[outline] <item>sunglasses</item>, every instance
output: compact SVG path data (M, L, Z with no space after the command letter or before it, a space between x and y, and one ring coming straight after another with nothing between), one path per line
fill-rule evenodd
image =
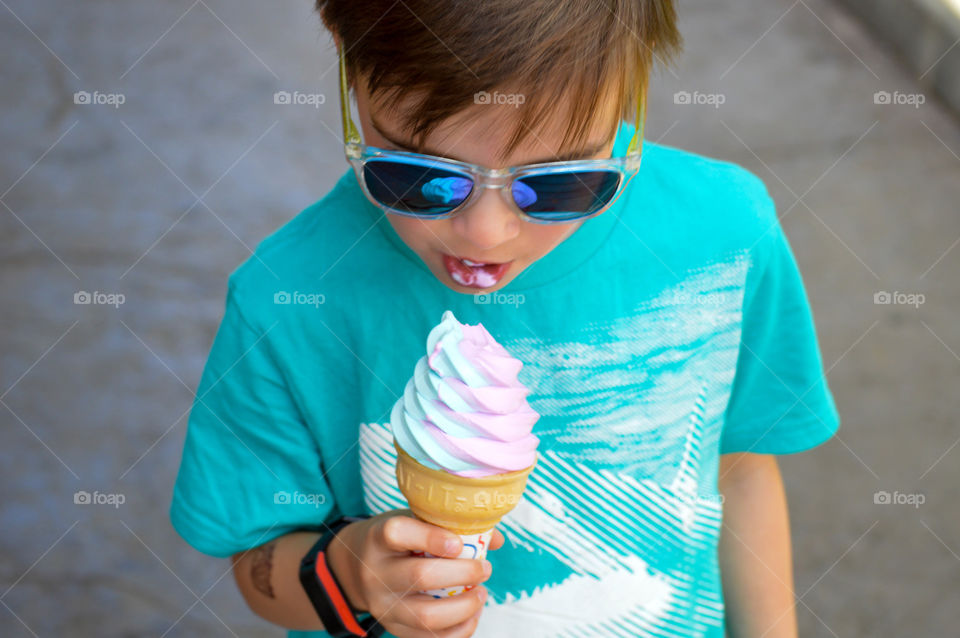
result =
M628 146L625 157L594 160L559 161L492 169L447 158L410 152L384 149L364 145L350 114L346 65L343 52L339 51L340 95L346 157L352 166L364 194L373 204L390 213L423 219L442 219L451 217L465 209L479 198L485 188L498 189L509 206L525 221L543 224L568 223L583 220L601 214L613 204L639 169L642 151L643 129L645 116L642 91L638 97L637 128Z

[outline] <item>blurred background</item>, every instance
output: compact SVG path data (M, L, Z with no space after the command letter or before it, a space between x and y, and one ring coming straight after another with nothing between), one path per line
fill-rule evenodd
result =
M284 636L248 611L233 582L228 562L197 554L174 533L167 514L189 409L223 306L227 278L259 241L323 195L346 169L341 148L335 50L308 1L178 0L167 2L0 0L2 64L0 188L0 633L4 636ZM803 274L818 327L824 365L843 420L837 437L809 453L781 458L792 516L798 618L801 636L956 636L960 582L960 321L960 28L957 0L679 0L685 52L675 67L653 78L647 139L742 164L766 181ZM323 95L322 104L276 104L278 91Z

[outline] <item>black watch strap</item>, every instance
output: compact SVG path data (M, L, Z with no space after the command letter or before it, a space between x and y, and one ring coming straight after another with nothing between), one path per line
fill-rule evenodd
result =
M368 636L377 638L386 632L372 616L362 619L357 617L359 613L348 601L340 585L329 566L326 556L326 548L339 530L351 523L369 518L368 516L354 517L344 516L325 526L326 530L302 560L299 572L300 581L327 632L335 638L363 637Z

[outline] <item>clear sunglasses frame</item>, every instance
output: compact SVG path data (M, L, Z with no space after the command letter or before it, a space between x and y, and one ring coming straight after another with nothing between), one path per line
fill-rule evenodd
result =
M369 201L386 212L421 219L446 219L454 216L472 205L487 188L499 189L505 202L522 220L539 224L557 224L578 222L600 215L615 203L639 169L641 163L645 109L642 91L638 96L637 120L638 126L624 156L619 158L551 162L513 166L501 169L493 169L448 158L410 152L385 149L364 145L350 113L346 64L343 52L338 45L340 76L340 96L345 157L352 166L362 190ZM368 188L364 174L364 167L370 160L388 160L393 158L424 167L425 173L432 168L450 171L472 179L473 186L467 198L450 211L440 214L418 214L386 206L375 199ZM561 173L591 172L592 171L614 171L620 174L618 185L610 201L594 212L560 220L541 219L528 215L515 202L511 188L515 179Z

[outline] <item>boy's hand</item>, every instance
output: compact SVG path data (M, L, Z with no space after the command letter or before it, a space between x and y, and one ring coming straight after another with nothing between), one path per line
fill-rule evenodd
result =
M456 534L416 519L410 510L393 510L366 520L352 523L341 530L328 547L328 560L350 603L358 609L370 612L386 630L402 638L457 638L471 636L475 630L487 593L486 588L478 586L462 594L444 599L435 599L417 591L451 586L478 585L489 577L488 560L454 559L460 552L462 541ZM495 529L489 550L503 546L504 537ZM411 556L412 551L428 552L443 559Z

